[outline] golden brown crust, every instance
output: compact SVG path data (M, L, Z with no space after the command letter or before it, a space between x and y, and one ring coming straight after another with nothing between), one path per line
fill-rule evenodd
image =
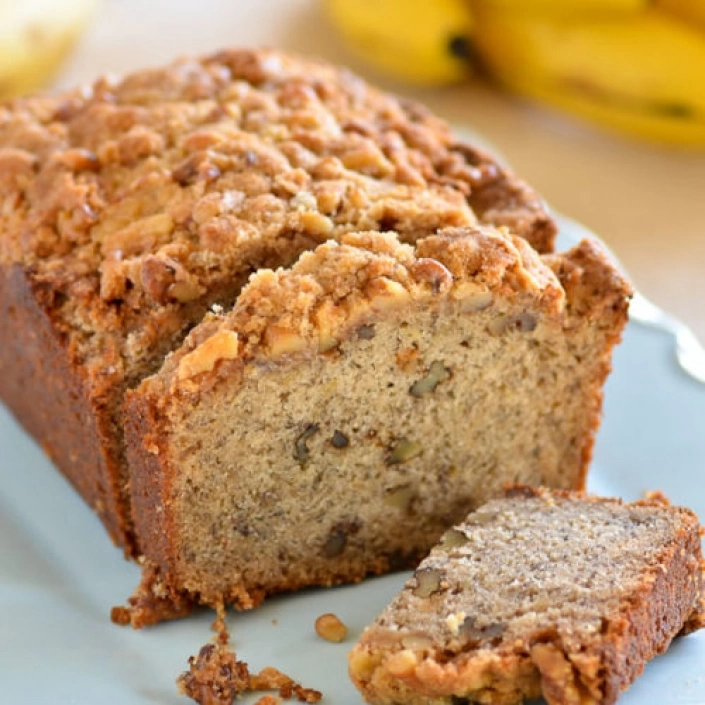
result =
M125 433L127 437L132 436L143 440L138 458L128 442L127 447L127 458L130 465L138 470L131 472L131 508L135 523L135 530L140 539L140 543L148 549L148 565L153 565L157 567L167 584L169 583L169 565L171 537L174 533L170 522L171 514L169 510L170 481L173 476L173 470L169 465L168 455L162 445L163 439L153 431L159 426L159 416L156 407L136 398L125 418ZM164 511L154 511L154 507L163 507Z
M30 433L41 442L44 450L71 482L91 508L101 517L116 544L123 543L126 529L119 501L126 495L116 484L118 473L111 416L105 405L106 390L92 383L86 371L75 358L74 352L56 314L56 293L52 286L34 272L18 265L0 268L0 396Z
M509 488L506 502L492 502L454 529L444 550L444 542L414 574L434 575L422 584L417 576L364 634L350 656L351 676L370 704L451 703L457 698L499 705L507 705L543 695L550 705L610 705L641 672L646 662L666 649L689 617L705 588L699 565L702 559L697 517L688 510L669 506L659 499L626 504L618 500L590 497L585 494L522 486ZM480 622L486 615L477 613L472 592L484 592L489 577L472 582L473 590L459 602L469 611L449 615L444 624L440 618L450 608L434 590L457 595L453 562L461 563L460 545L473 539L473 527L485 525L526 502L527 513L536 503L566 513L563 532L592 508L611 507L613 525L622 520L644 524L659 515L662 526L644 551L638 575L625 574L608 592L596 587L589 601L578 601L577 613L562 623L565 604L542 604L535 608L535 624L525 615L517 593L514 615L506 623ZM536 565L532 582L540 591L552 589L554 568ZM404 593L421 596L412 603L430 602L410 616ZM526 560L518 557L514 579L519 585ZM497 593L512 595L510 574ZM414 619L433 625L425 631L415 624ZM542 533L548 541L553 527L546 526ZM530 555L533 547L522 544L521 550ZM622 566L615 564L607 569L619 572ZM496 531L508 530L499 520ZM577 585L582 576L572 571ZM664 533L663 521L671 522ZM512 624L521 619L521 628ZM488 561L486 553L479 560Z
M30 268L56 302L52 312L53 335L64 341L69 368L77 364L72 385L86 389L89 399L101 398L96 431L87 443L104 459L73 468L68 455L84 456L79 446L54 455L65 473L103 487L104 500L83 492L92 505L98 507L114 539L134 554L121 433L123 392L154 371L215 302L229 307L252 270L291 264L301 252L350 231L397 229L408 242L446 226L467 225L479 220L507 224L543 251L551 250L556 229L537 195L482 152L456 143L446 125L421 107L381 93L347 71L271 51L234 50L195 60L181 60L163 69L140 72L119 80L104 78L89 86L54 96L23 98L0 106L0 267L19 265ZM35 429L39 442L50 443L24 406L7 397L20 421Z

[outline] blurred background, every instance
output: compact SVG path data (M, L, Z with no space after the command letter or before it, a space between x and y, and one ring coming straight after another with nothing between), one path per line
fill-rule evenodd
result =
M702 340L705 336L705 0L0 0L0 93L17 92L43 83L55 88L88 81L103 73L121 73L166 62L179 55L209 52L225 46L270 46L315 55L346 65L382 87L423 102L461 131L477 133L498 149L518 173L542 193L552 207L592 228L616 252L643 293L690 325Z

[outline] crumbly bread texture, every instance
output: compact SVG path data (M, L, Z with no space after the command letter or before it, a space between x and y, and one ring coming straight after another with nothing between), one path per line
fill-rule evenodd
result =
M667 649L676 634L702 624L705 580L701 548L702 529L691 511L671 506L660 496L630 504L568 492L515 487L504 498L490 501L446 534L392 603L363 634L349 657L351 677L368 702L378 705L439 705L466 703L509 705L542 695L550 705L609 705L642 671L647 661Z
M256 702L262 705L280 705L282 698L307 703L318 703L323 695L317 690L303 686L274 667L266 667L258 673L251 673L247 663L238 659L237 655L223 639L217 640L202 647L197 656L189 657L189 670L178 676L177 685L180 693L187 696L200 705L232 705L243 695L265 691L276 691L279 697L265 695Z
M253 607L267 594L312 585L346 582L419 562L445 530L512 480L572 489L583 486L600 414L603 382L610 369L610 354L626 320L628 286L597 246L587 241L565 254L541 257L521 238L486 227L445 229L410 246L391 233L354 233L304 254L292 268L255 273L230 313L209 315L158 372L128 394L127 435L136 528L147 558L175 596L192 595L199 602Z
M377 91L346 70L272 51L225 51L200 60L181 60L164 69L140 72L119 80L106 78L69 93L17 100L0 106L0 395L102 518L114 540L129 553L138 554L130 515L129 476L124 460L122 402L125 391L159 369L167 353L176 347L213 304L230 307L251 273L261 268L291 265L301 253L353 230L392 230L411 243L442 228L483 223L507 226L543 253L551 250L556 228L535 193L480 150L456 142L446 125L420 106Z
M270 666L264 668L258 673L252 673L247 663L239 659L230 644L230 637L225 620L225 610L222 606L217 609L217 615L212 627L216 634L212 641L201 648L197 656L190 656L188 670L180 674L176 681L179 692L189 697L200 705L231 705L245 694L264 691L278 691L279 698L271 694L260 697L254 705L280 705L283 698L296 700L306 703L318 703L323 696L319 691L305 687L277 669Z

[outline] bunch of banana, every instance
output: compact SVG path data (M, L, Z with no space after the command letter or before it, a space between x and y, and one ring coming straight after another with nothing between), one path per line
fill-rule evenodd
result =
M705 0L456 0L456 18L462 8L470 15L466 22L466 55L475 59L490 76L513 91L633 135L663 142L705 146ZM381 57L384 31L396 37L402 34L410 44L420 31L413 13L414 2L406 2L394 21L377 27L375 45L379 53L367 49L367 58ZM325 0L339 26L357 24L368 9L398 5L400 0ZM443 25L422 22L425 45L434 45L441 56L448 56L448 36ZM411 77L417 69L407 51L404 76ZM360 47L359 35L347 35ZM429 38L433 30L437 32L435 43ZM442 63L437 55L433 65ZM420 4L437 5L432 0Z
M469 58L470 40L474 32L473 14L467 0L325 0L328 15L356 54L362 59L398 80L423 85L434 85L455 82L469 75L472 66Z
M31 91L45 84L56 71L82 31L94 7L94 0L0 0L0 99L10 97Z

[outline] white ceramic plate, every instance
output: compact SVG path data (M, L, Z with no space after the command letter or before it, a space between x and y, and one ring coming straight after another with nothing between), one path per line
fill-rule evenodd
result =
M212 613L202 610L190 618L137 632L110 624L110 606L123 603L139 580L139 573L110 543L98 521L1 405L0 408L0 702L16 705L163 705L186 702L177 696L173 679L185 666L187 657L209 639ZM608 384L604 418L590 481L592 491L635 499L648 489L662 489L675 502L692 507L705 519L705 387L689 379L676 367L670 336L631 323L615 357L614 372ZM354 639L400 588L408 575L398 574L343 588L311 591L273 599L251 613L229 615L236 650L255 670L270 664L325 694L325 703L355 705L362 701L347 679L346 655ZM621 705L702 705L705 701L705 632L675 642L669 652L648 665L644 674L619 701ZM333 645L319 640L312 629L316 616L328 611L337 613L349 626L349 642ZM569 221L561 220L564 237L573 241L581 230Z

